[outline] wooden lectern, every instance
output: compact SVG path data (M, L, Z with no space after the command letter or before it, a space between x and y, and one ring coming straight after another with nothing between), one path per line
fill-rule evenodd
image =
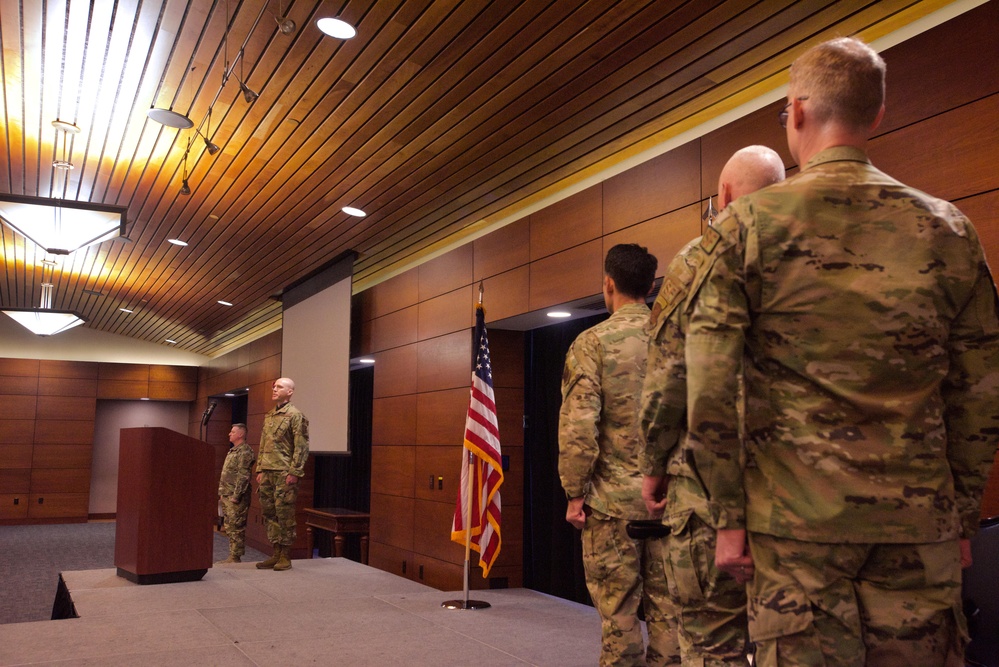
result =
M121 428L120 437L116 522L115 563L118 575L139 584L153 584L200 580L213 564L213 529L217 504L217 480L214 470L215 455L212 447L207 443L162 427Z

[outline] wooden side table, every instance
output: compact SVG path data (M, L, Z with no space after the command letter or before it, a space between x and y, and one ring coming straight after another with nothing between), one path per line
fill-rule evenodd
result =
M313 555L314 541L313 529L329 531L334 537L334 552L336 557L342 557L347 534L360 534L361 562L366 565L368 561L368 549L370 514L354 510L339 508L303 508L306 517L307 543L308 553Z

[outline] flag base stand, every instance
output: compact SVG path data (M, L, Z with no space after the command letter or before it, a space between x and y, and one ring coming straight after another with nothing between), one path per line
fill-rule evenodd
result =
M454 610L473 610L489 608L491 606L488 602L475 600L463 600L457 599L455 600L447 600L440 605L444 608Z

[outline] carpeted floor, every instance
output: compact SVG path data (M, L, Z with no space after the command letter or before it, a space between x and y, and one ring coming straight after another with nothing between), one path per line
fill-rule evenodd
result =
M114 567L115 522L110 521L79 524L66 524L15 526L0 526L0 624L46 620L50 620L60 572L109 568ZM214 561L221 560L228 556L228 540L223 534L214 533ZM263 560L267 556L256 550L248 547L244 562Z

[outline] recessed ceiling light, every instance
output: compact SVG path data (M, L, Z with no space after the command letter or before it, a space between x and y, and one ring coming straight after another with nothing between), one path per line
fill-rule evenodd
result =
M126 314L130 314L133 313L133 310L125 308L119 308L120 311L126 313Z
M233 305L232 303L222 300L218 300L217 303L221 305L229 307Z
M371 358L360 358L362 359L358 359L359 363L368 364L373 364L375 363L375 359Z
M236 395L233 393L225 393L224 396L227 397L233 397Z
M171 339L165 339L165 342L169 344L176 344L176 341Z
M545 314L551 318L568 318L572 316L571 313L563 311L552 311Z
M188 246L188 243L178 239L168 239L168 242L175 245L183 247Z
M317 21L317 26L325 34L338 39L350 39L356 35L356 31L353 26L339 19L333 18L322 18Z
M341 210L345 213L352 216L359 217L365 217L366 213L360 209L348 206L344 206Z

